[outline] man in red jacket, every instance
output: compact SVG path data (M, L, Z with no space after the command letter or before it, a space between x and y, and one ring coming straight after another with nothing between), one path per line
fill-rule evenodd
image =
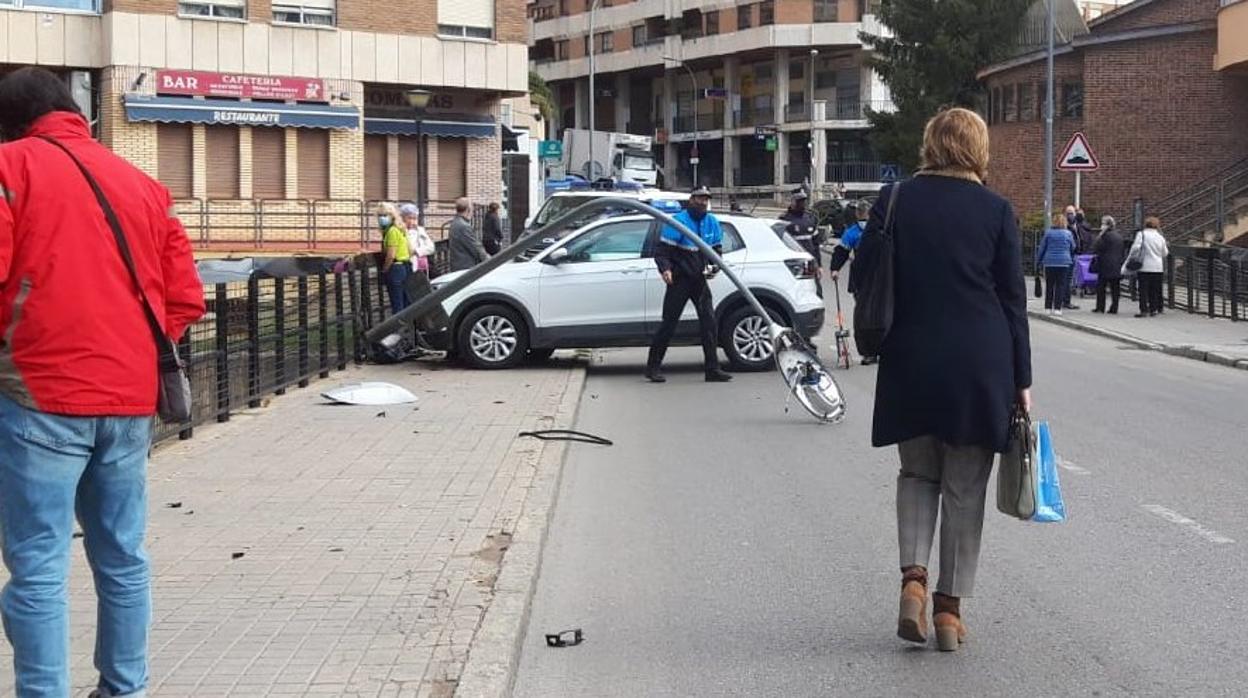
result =
M10 578L0 597L5 632L13 648L17 696L63 698L69 695L67 584L74 519L79 521L99 600L95 662L100 675L96 696L142 696L148 682L147 635L150 619L150 574L144 543L147 507L145 473L157 393L157 348L138 293L96 196L70 156L47 138L62 145L90 171L115 210L128 243L142 289L169 338L177 338L204 313L204 296L186 233L171 212L172 199L164 187L92 139L89 128L64 84L48 71L26 67L0 81L0 213L0 543Z

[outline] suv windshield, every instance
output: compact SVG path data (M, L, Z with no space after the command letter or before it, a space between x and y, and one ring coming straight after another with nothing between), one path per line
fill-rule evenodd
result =
M595 198L594 196L584 196L571 195L567 196L552 196L545 203L534 218L532 228L540 228L552 220L585 203Z

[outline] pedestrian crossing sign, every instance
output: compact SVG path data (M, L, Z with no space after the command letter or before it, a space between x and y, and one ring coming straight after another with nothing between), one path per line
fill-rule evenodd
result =
M1081 132L1075 132L1066 146L1057 164L1057 169L1063 171L1096 171L1099 166L1097 159L1090 146L1085 135Z

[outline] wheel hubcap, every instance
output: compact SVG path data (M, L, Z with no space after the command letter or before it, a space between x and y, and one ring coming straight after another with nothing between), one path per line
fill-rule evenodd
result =
M501 362L510 357L516 349L518 341L516 328L510 320L504 317L491 315L481 318L473 325L470 336L471 348L474 354L484 360L491 362Z
M774 349L771 340L768 321L759 316L753 315L744 319L735 326L733 333L733 341L736 351L743 359L755 363L763 362L772 358Z

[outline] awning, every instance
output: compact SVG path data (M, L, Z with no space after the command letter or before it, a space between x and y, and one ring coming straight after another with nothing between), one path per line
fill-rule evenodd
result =
M216 99L193 99L181 97L157 97L129 94L124 99L127 118L131 121L181 123L232 124L246 126L263 126L335 129L353 129L359 126L359 109L353 106L243 101Z
M472 138L495 138L498 134L497 125L492 117L484 117L479 120L456 118L452 119L437 115L432 115L421 122L421 131L425 136ZM413 119L365 117L364 126L366 134L417 136L417 125Z

